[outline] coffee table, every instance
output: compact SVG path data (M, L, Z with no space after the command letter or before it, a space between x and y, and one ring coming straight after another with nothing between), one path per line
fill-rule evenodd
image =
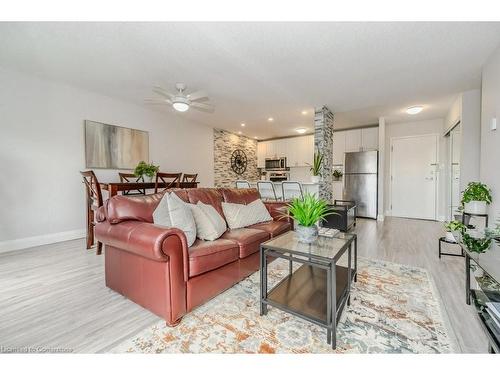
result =
M333 237L319 236L312 245L299 242L295 233L291 231L267 241L260 246L260 315L266 315L269 305L318 325L327 329L327 342L336 348L336 330L338 321L345 305L350 305L351 282L357 280L357 235L352 233L339 233ZM280 258L289 260L289 273L269 291L267 272L269 258ZM336 264L347 251L347 267ZM293 271L293 262L303 264ZM354 246L354 260L352 253Z

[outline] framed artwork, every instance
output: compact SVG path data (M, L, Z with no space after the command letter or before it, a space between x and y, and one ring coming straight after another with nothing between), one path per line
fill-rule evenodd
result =
M87 168L104 169L134 169L137 164L141 161L149 162L149 133L145 131L106 124L89 120L85 120L85 156Z

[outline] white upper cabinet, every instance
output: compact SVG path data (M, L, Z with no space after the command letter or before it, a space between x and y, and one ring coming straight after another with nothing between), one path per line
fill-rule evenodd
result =
M361 129L353 129L355 130L351 130L345 131L345 152L355 152L360 151L362 146L362 142Z
M295 167L299 166L301 162L300 157L301 152L300 151L301 146L303 142L302 141L301 137L293 137L295 138L291 138L287 139L287 166L290 167Z
M268 142L258 142L257 145L257 166L260 168L264 168L265 166L265 160L267 153L267 146Z
M333 164L336 165L343 165L344 161L344 159L346 136L345 131L339 131L333 133Z
M365 128L361 129L361 145L362 151L377 150L378 150L378 127L373 127L369 128Z

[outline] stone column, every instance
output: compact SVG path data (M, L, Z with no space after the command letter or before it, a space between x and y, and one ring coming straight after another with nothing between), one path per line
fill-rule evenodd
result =
M315 152L320 152L323 156L323 162L321 170L322 177L319 188L319 197L331 203L333 203L333 134L334 114L325 106L319 108L315 108L315 115L314 119L315 131L314 138Z

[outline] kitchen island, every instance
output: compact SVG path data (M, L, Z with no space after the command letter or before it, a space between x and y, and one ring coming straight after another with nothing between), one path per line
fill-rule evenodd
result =
M319 183L307 182L302 182L298 181L301 185L303 194L309 193L310 194L318 196L319 194ZM282 185L281 187L282 182L273 182L273 183L277 198L280 199L282 198ZM253 187L257 188L257 181L251 181L250 183L251 187Z

